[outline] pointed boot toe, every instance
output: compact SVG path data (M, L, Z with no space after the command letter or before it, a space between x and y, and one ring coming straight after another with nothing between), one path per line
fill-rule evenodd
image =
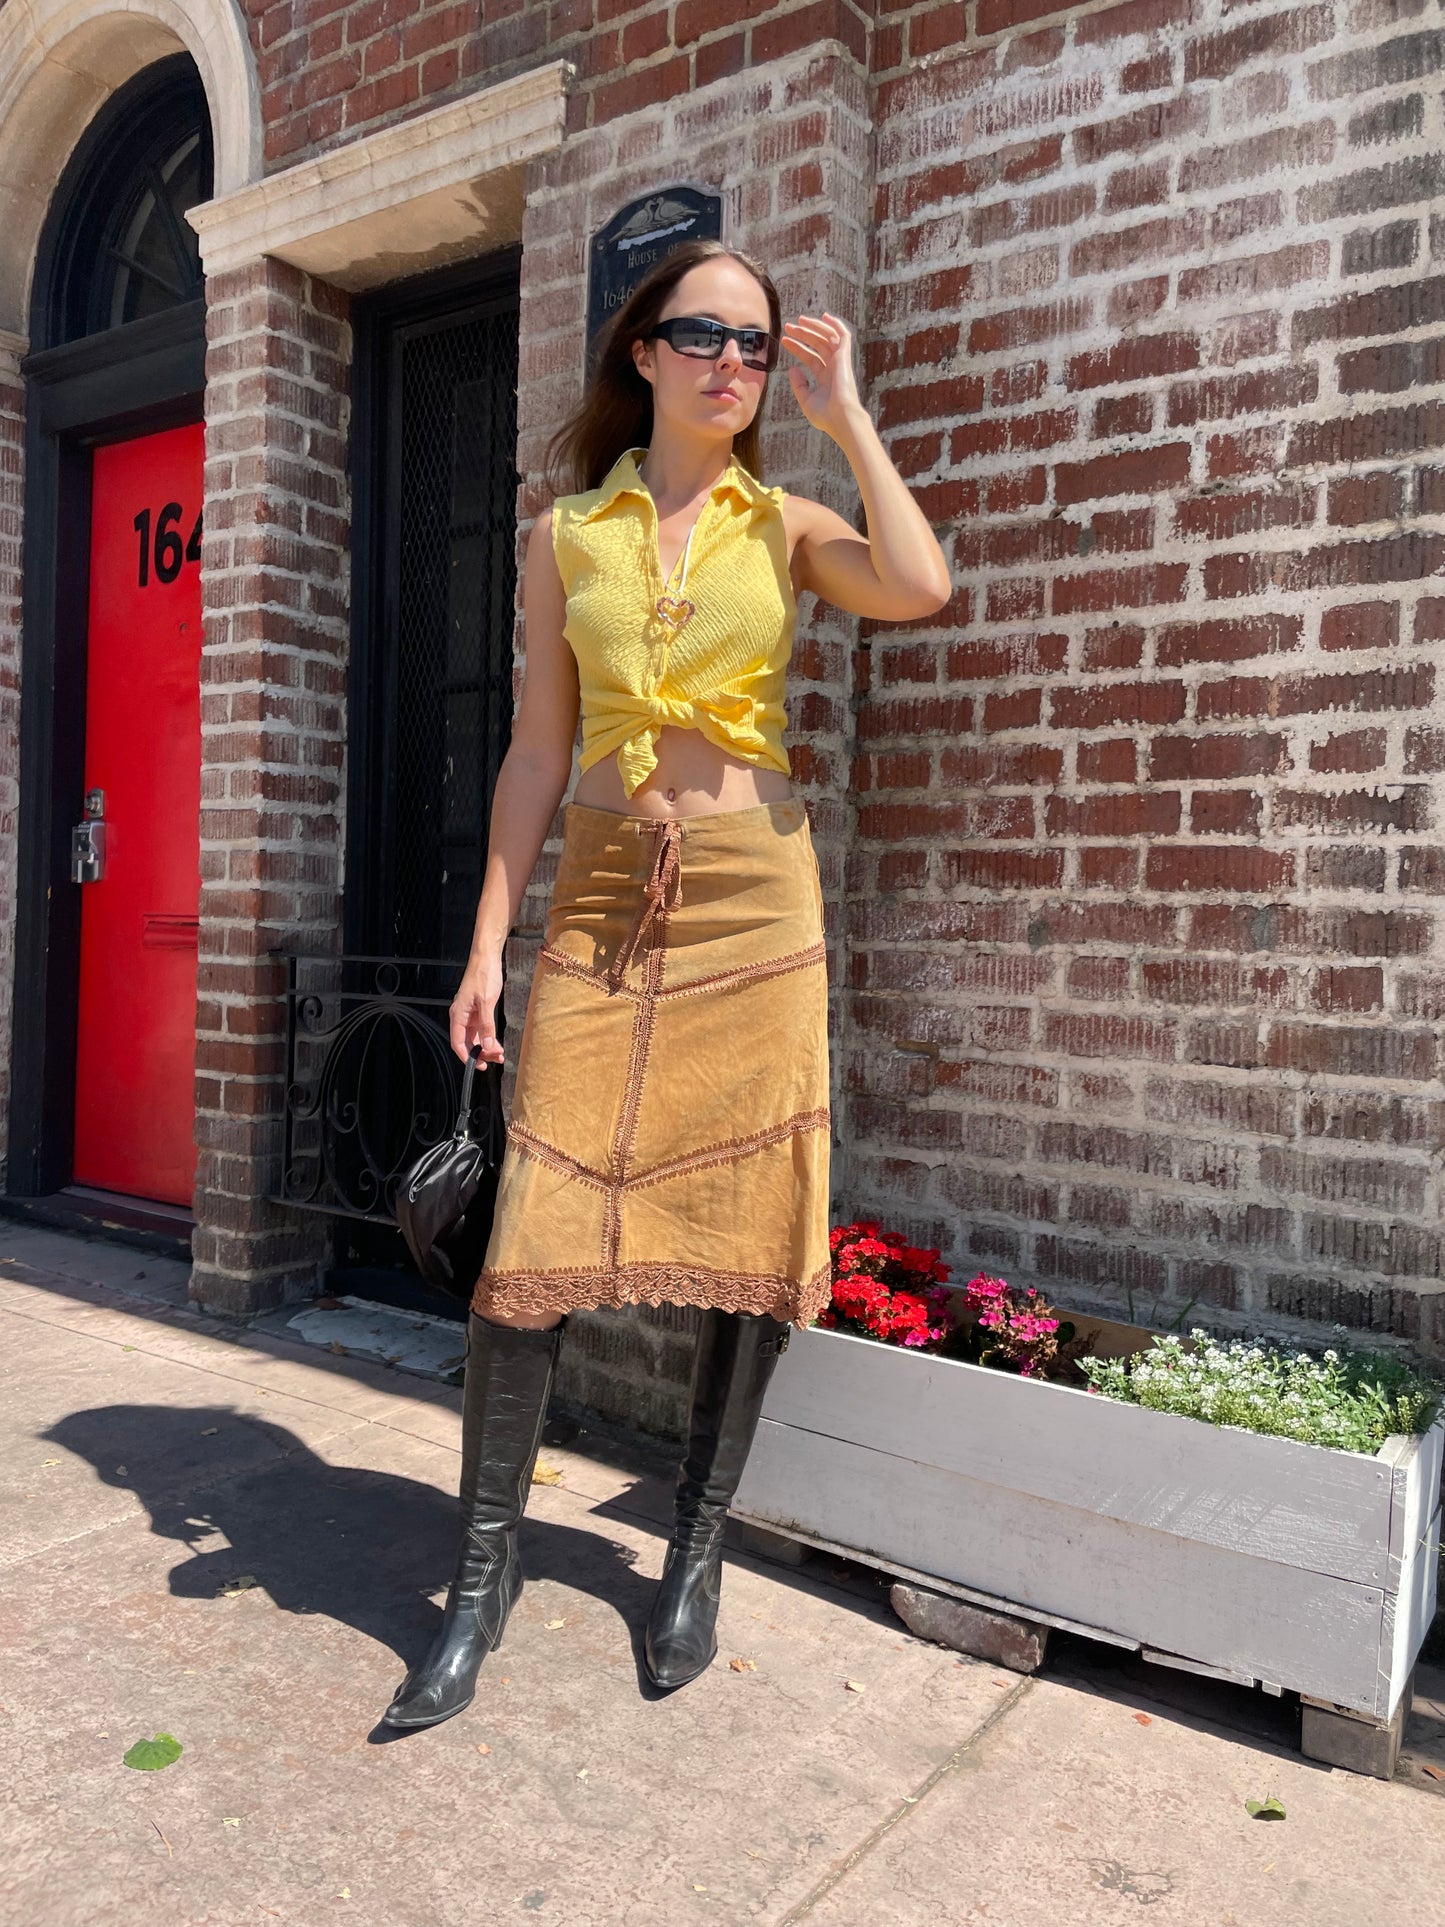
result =
M421 1728L439 1723L464 1710L475 1696L475 1681L469 1686L458 1680L429 1675L413 1687L410 1675L398 1690L397 1696L382 1715L384 1723L402 1729Z
M454 1583L442 1629L425 1658L408 1674L383 1716L384 1723L403 1728L429 1726L451 1717L472 1703L481 1662L500 1646L502 1629L521 1586L519 1573L505 1594L487 1597L474 1575L464 1571Z
M688 1683L709 1667L718 1652L715 1628L720 1601L722 1536L726 1520L726 1507L697 1507L679 1524L666 1558L647 1627L644 1649L648 1673L655 1685L669 1689Z
M718 1652L715 1635L709 1635L705 1645L696 1634L688 1636L679 1631L669 1635L649 1636L644 1647L648 1675L654 1685L664 1690L672 1690L690 1682L710 1667Z

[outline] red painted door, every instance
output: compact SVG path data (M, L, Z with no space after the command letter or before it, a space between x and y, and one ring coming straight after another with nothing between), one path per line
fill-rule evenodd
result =
M189 1206L197 1158L193 1140L199 878L201 600L199 574L204 430L197 423L98 448L94 454L87 647L84 786L103 793L104 875L80 884L81 926L74 1179L79 1183Z

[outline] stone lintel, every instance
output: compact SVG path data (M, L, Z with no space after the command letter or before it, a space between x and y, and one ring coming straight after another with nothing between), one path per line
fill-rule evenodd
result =
M230 195L199 205L186 214L199 236L207 276L221 273L272 255L350 292L363 291L521 239L526 162L561 145L564 134L566 85L576 69L568 61L557 60L298 163Z

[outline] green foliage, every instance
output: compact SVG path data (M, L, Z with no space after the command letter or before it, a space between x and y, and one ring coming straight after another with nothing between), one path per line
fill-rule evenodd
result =
M1223 1343L1197 1327L1191 1334L1198 1348L1187 1352L1177 1334L1155 1336L1149 1349L1123 1359L1082 1358L1078 1365L1093 1390L1116 1399L1201 1420L1349 1451L1374 1454L1389 1435L1425 1432L1433 1422L1440 1405L1441 1387L1394 1355L1380 1352L1327 1350L1320 1355L1238 1340Z
M163 1769L174 1763L183 1751L181 1744L169 1733L160 1733L153 1739L141 1739L134 1743L123 1756L123 1764L136 1770L151 1771Z

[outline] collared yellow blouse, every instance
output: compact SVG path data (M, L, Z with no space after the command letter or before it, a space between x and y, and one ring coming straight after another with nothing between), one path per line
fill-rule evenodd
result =
M665 589L660 563L656 507L635 463L642 446L624 450L599 486L554 500L552 543L567 597L564 633L578 661L583 730L581 772L614 752L628 797L656 766L655 743L663 725L695 727L720 747L752 762L791 773L782 735L787 719L783 694L796 617L782 511L783 489L763 486L734 458L703 504L690 538L684 591L695 611L675 635L654 606Z

